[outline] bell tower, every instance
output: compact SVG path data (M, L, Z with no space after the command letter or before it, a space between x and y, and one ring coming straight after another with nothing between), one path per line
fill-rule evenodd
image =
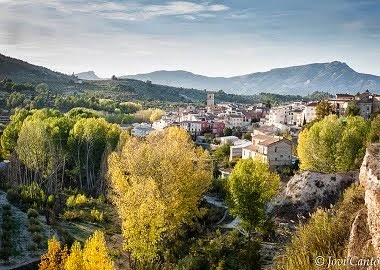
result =
M215 104L214 97L215 93L213 92L208 91L207 94L207 106L214 106Z

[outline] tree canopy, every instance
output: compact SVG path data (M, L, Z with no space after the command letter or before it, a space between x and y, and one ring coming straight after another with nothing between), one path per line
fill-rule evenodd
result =
M299 155L301 169L327 173L344 172L357 169L360 165L365 152L366 141L369 129L369 125L362 117L356 116L351 116L343 118L339 118L335 115L331 115L314 124L309 128L304 129L300 134L297 151Z
M230 209L233 214L241 219L243 227L250 231L261 227L265 221L266 215L266 204L277 194L280 182L280 178L276 173L270 172L268 164L257 158L255 159L244 159L239 160L228 179L229 203Z
M195 147L186 131L179 128L168 128L164 132L151 134L144 140L128 137L125 141L121 151L111 154L109 161L109 176L112 193L112 199L116 206L122 221L123 233L125 240L125 247L138 262L150 262L157 258L163 238L171 239L181 226L192 222L193 218L201 215L198 205L203 194L211 183L211 171L210 157L208 152Z

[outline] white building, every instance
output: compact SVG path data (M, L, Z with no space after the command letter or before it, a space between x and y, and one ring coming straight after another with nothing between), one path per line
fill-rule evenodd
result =
M234 142L232 146L230 146L230 161L234 159L234 158L238 158L242 157L242 152L244 148L249 146L252 145L252 142L248 140L242 139L244 140L238 140Z
M292 152L292 143L288 140L281 137L275 136L261 135L257 135L252 137L252 145L243 148L242 154L242 158L245 159L258 157L267 162L268 162L271 169L274 169L280 166L291 166Z
M302 124L305 120L306 123L308 123L316 119L316 108L318 104L317 102L311 102L306 105L304 111L303 110L303 115L301 116L302 120Z
M136 123L134 124L133 125L133 130L132 128L131 133L133 136L140 137L144 137L148 135L150 133L154 131L155 131L151 126L150 124L146 123L142 123L140 124Z

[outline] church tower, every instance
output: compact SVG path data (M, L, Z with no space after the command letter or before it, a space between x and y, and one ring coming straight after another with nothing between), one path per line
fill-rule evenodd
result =
M207 92L207 106L214 106L215 104L214 98L215 92L209 92L211 91Z

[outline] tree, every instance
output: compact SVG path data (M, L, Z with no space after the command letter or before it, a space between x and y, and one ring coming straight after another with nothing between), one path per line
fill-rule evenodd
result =
M227 127L223 129L223 135L226 136L231 136L233 132L234 131L230 128Z
M251 159L239 160L228 179L229 203L230 209L232 214L239 217L242 221L242 224L244 228L251 232L262 227L266 219L266 205L278 192L280 181L280 177L275 173L270 172L268 164L257 158L255 159Z
M211 183L212 173L210 157L207 151L195 147L188 134L183 129L172 127L160 133L149 134L145 140L131 137L127 137L120 151L112 153L108 160L109 168L109 177L112 197L122 221L123 232L126 248L138 262L147 263L154 261L162 249L164 240L173 238L182 225L190 224L194 218L201 215L198 205L203 194Z
M306 128L299 134L298 146L297 150L300 161L300 168L303 170L309 170L327 173L344 172L357 169L360 165L365 152L366 140L369 128L367 123L362 117L354 116L339 118L335 115L331 115L313 124L310 128Z
M165 111L158 109L156 109L152 111L149 121L150 119L150 122L153 122L157 120L161 119L161 118L165 113Z
M345 112L345 116L356 116L360 115L360 109L356 102L352 101L350 103L349 101L347 108Z
M323 119L324 117L329 115L333 113L333 109L331 105L328 100L323 100L319 102L316 108L316 116L318 120Z
M96 231L86 240L83 251L79 242L74 242L70 250L70 254L68 254L67 246L62 247L58 240L54 237L48 241L48 252L41 257L41 262L39 265L39 270L115 270L114 264L109 254L109 251L107 247L103 232L99 231Z
M371 127L370 129L369 140L372 142L379 142L380 136L380 114L378 114L372 119L371 123Z
M79 188L87 191L88 192L94 192L99 194L103 194L105 190L105 183L100 176L100 167L103 159L107 151L112 151L116 146L119 139L120 131L120 127L115 124L110 124L102 118L82 118L77 121L71 130L68 140L68 145L70 150L70 154L74 159L75 164L74 175L79 184Z
M104 234L100 231L95 231L91 237L87 240L83 249L83 262L84 270L113 270L115 269L113 261L111 260L104 236Z
M68 251L66 246L62 248L60 242L53 235L53 238L48 241L48 249L47 253L41 256L41 261L39 265L39 270L65 270L64 266L68 256Z
M83 254L81 246L82 245L78 242L74 242L70 250L70 254L67 259L65 263L65 270L85 270L83 260Z

